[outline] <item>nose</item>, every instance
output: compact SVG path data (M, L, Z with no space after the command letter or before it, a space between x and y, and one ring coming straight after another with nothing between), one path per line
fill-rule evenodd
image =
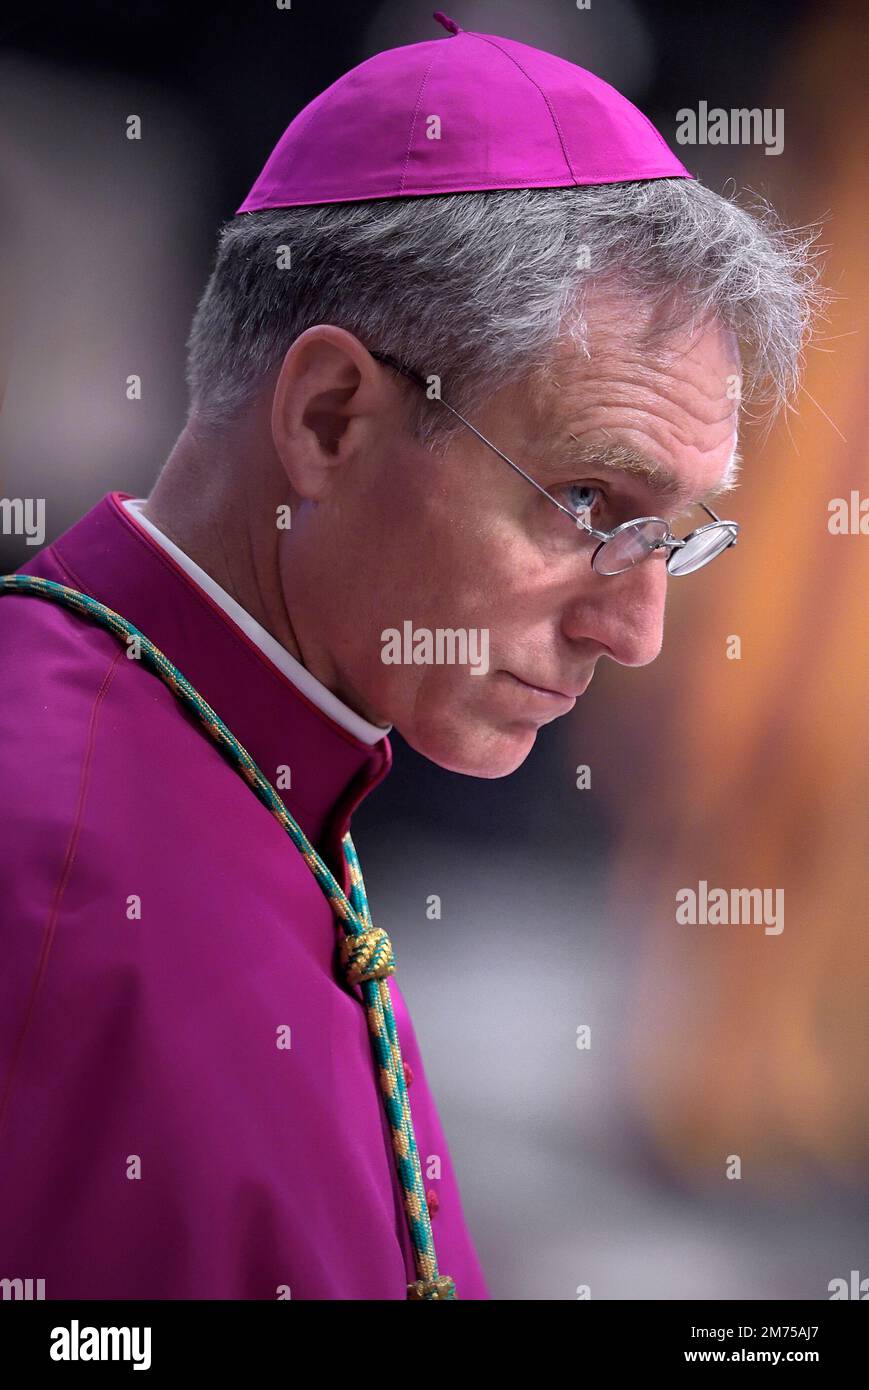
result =
M589 568L563 613L563 634L572 641L591 639L605 647L614 660L626 666L643 666L655 660L662 646L668 579L665 551L657 551L643 561L618 575L604 576Z

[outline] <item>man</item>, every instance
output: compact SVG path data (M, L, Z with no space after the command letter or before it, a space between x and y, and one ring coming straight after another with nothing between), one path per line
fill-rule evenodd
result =
M220 242L216 267L197 311L189 344L190 417L147 500L112 492L1 589L0 896L3 912L0 1276L45 1278L46 1297L389 1299L488 1296L410 1020L393 977L388 943L371 921L347 832L354 808L389 772L392 725L425 757L468 776L503 777L524 762L541 726L571 710L604 655L628 667L652 662L660 649L668 573L685 574L733 546L738 525L702 507L735 482L739 395L792 386L811 296L803 243L696 184L640 113L604 83L561 59L438 17L450 36L380 54L339 80L292 122Z

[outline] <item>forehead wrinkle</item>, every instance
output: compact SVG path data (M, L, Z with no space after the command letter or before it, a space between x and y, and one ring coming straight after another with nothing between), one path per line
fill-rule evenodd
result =
M736 445L720 480L701 494L693 497L686 490L684 481L663 465L629 444L596 444L585 442L571 434L568 441L559 447L557 460L553 458L553 466L562 466L566 463L580 467L596 467L626 474L642 482L665 501L672 503L705 502L731 491L736 485L741 459Z

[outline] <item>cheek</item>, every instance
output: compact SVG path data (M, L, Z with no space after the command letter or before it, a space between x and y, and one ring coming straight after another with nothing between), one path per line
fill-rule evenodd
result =
M385 535L377 564L383 569L379 584L388 611L427 625L468 624L481 608L491 608L509 573L507 548L493 526L460 502L439 496L429 497L402 518L390 535Z
M410 621L422 627L488 627L493 641L514 624L552 613L558 594L581 574L577 529L546 502L506 486L500 496L481 495L483 489L468 486L466 474L455 477L431 464L408 460L415 479L426 478L427 487L403 485L406 474L384 493L361 501L343 545L339 546L346 602L357 617L357 628L380 631Z

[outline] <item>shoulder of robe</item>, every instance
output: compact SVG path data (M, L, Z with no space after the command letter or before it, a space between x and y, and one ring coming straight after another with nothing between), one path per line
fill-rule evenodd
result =
M67 756L80 760L82 739L87 737L101 711L100 707L119 685L123 690L123 699L113 701L112 726L133 715L128 699L136 696L172 712L178 702L161 680L127 656L127 646L110 632L69 609L46 600L14 595L0 596L0 785L4 777L20 784L21 775L32 780L42 770L58 769Z
M15 880L36 864L43 875L57 875L75 843L70 877L96 897L113 893L116 880L124 880L132 864L146 864L159 880L182 845L191 876L208 875L219 888L212 908L218 914L238 911L233 888L255 882L263 899L282 902L284 914L297 909L318 918L329 910L318 885L287 835L160 678L127 657L126 646L104 628L45 600L4 594L0 608L0 880Z
M111 775L129 782L155 778L154 758L170 741L176 754L179 741L197 765L219 766L220 755L164 683L127 654L127 647L111 633L66 608L35 598L4 594L0 604L0 857L11 857L14 845L38 844L47 852L53 831L67 838L83 797L91 796L93 769L108 765ZM132 817L136 812L135 800L127 798L122 809ZM251 797L250 789L240 780L236 795Z

